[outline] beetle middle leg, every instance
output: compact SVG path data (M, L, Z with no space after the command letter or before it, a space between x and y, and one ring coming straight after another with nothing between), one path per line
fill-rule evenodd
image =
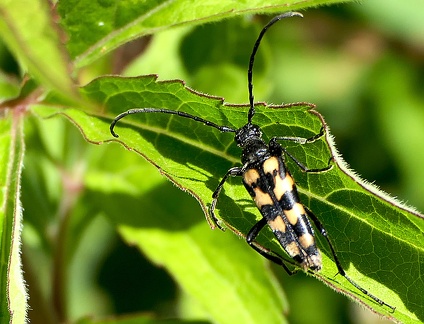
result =
M219 195L222 189L224 184L230 176L234 177L243 175L243 169L240 167L234 167L230 169L229 169L218 185L214 192L212 196L213 199L210 208L210 214L212 223L218 227L219 229L224 230L222 226L219 223L218 219L215 214L216 205L218 200Z

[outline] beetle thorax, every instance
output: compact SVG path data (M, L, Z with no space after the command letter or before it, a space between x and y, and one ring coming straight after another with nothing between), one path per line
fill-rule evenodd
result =
M238 146L243 148L247 146L253 141L259 140L262 141L261 137L262 133L259 126L249 123L244 126L236 131L235 136L235 140Z
M242 159L242 164L248 163L252 163L262 161L270 156L269 148L265 143L262 138L262 134L259 126L248 123L248 124L237 130L235 137L238 146L243 148Z

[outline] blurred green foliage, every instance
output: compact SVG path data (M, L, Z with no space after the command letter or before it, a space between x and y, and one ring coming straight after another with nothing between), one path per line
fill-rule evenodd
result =
M355 3L307 10L304 18L275 26L267 35L262 46L254 72L255 100L278 104L299 101L315 102L329 125L339 150L350 166L364 178L379 185L382 189L423 211L424 149L424 22L422 15L424 4L417 0L397 1L374 0L359 4ZM179 289L170 275L141 256L139 252L125 244L101 211L99 197L93 193L100 188L121 188L122 193L139 194L148 182L174 201L181 201L197 221L207 227L201 210L196 202L164 179L154 168L138 156L115 145L99 146L87 145L77 129L62 119L42 121L30 117L26 122L27 147L22 187L22 198L25 214L23 237L23 256L25 277L29 290L31 310L29 316L32 323L53 323L56 319L46 305L51 303L66 310L66 318L73 321L90 314L97 316L143 312L162 318L177 316L187 319L208 319L205 311ZM205 25L175 28L126 44L84 68L78 76L82 85L98 75L118 73L128 76L156 73L161 80L181 79L194 89L225 98L225 102L244 103L248 101L246 75L251 46L268 16L250 16L230 19ZM284 288L290 306L289 323L372 323L378 321L373 317L364 319L369 315L316 280L301 274L289 277L280 269L272 268ZM14 77L16 86L0 87L11 97L17 93L19 76L16 63L4 47L0 45L1 81ZM73 214L65 234L60 232L60 222L69 212ZM151 179L140 177L138 169L128 167L136 164L151 171ZM69 260L66 269L56 269L53 262L61 263L62 258ZM61 240L60 249L54 249L57 234ZM142 212L147 218L150 212L146 203ZM52 288L51 277L61 284ZM78 186L83 182L88 185L84 191Z

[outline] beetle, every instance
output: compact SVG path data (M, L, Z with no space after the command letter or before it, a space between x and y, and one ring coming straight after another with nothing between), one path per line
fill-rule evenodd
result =
M263 140L261 128L252 122L255 112L253 89L253 67L256 53L263 37L268 29L283 18L296 16L303 17L299 12L289 12L274 17L261 31L253 47L249 62L248 71L249 110L246 124L238 129L223 125L219 125L203 118L180 111L158 108L134 108L122 113L115 117L110 126L110 132L115 137L119 137L114 131L116 123L121 119L131 114L146 113L160 113L169 114L191 119L217 129L222 132L235 133L234 141L242 150L241 165L229 169L221 180L213 193L210 213L213 223L223 230L215 214L216 207L221 190L229 177L241 177L244 186L254 201L262 216L260 220L253 226L246 236L247 243L256 251L269 260L283 267L290 274L294 273L285 264L288 260L276 253L261 247L256 243L256 239L260 232L266 225L270 227L281 246L290 258L305 271L320 271L322 267L322 260L321 253L316 243L314 230L311 224L310 219L314 223L319 232L325 239L329 246L339 273L345 278L356 288L379 304L387 306L393 311L396 309L364 289L347 275L340 262L324 227L317 217L305 206L301 203L295 182L285 163L285 156L291 159L304 173L316 173L329 171L333 166L331 156L326 167L319 169L310 169L299 161L281 145L279 141L290 141L302 144L312 143L321 138L325 133L324 127L317 135L308 138L285 136L276 136L271 138L268 144Z

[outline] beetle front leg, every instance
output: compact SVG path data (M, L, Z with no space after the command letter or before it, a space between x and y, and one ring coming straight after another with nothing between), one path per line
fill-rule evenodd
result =
M333 156L330 156L327 166L322 168L317 168L311 169L309 168L301 162L284 147L280 145L277 141L280 140L291 140L301 144L312 143L312 140L316 140L314 139L319 135L319 137L323 136L319 134L308 139L301 138L281 137L274 137L270 139L269 145L271 152L275 155L280 155L280 154L288 156L303 172L308 173L320 173L328 171L333 168L332 162L333 160ZM298 141L294 139L300 139ZM301 140L305 142L301 142Z

